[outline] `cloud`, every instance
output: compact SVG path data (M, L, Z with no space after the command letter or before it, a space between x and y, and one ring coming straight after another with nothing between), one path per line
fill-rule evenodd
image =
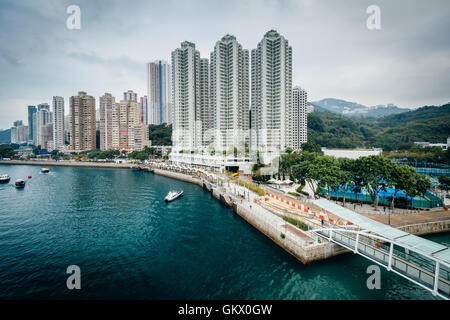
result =
M372 32L366 28L366 9L374 1L290 0L283 1L269 0L176 0L160 1L80 0L75 3L81 7L82 30L70 30L66 29L66 8L74 2L66 0L1 0L0 5L0 85L0 127L4 128L23 115L27 105L51 101L52 95L60 95L67 99L82 89L97 97L108 91L118 98L129 88L146 95L146 62L158 59L170 60L171 52L185 40L193 41L203 57L209 57L216 41L227 33L235 35L245 49L254 49L267 30L276 29L287 38L293 49L293 84L307 88L310 101L328 97L342 98L368 105L392 103L405 107L447 103L449 99L450 81L449 77L450 27L450 3L446 0L433 0L425 6L421 2L376 0L381 9L382 30Z

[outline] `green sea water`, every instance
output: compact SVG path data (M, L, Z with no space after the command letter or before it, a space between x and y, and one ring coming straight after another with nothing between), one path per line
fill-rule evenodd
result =
M63 167L51 167L50 174L42 174L38 166L0 165L0 173L9 173L12 182L0 186L0 299L262 299L435 299L430 293L395 274L381 270L381 290L369 290L365 284L369 275L365 272L372 262L353 254L347 254L309 265L302 264L198 186L145 172L138 172L125 169L110 169ZM81 270L81 290L69 290L66 286L66 267L77 264ZM184 189L184 197L168 204L163 201L170 189ZM434 241L450 245L450 233L426 237ZM22 190L15 189L14 181L18 178L27 179L27 186Z

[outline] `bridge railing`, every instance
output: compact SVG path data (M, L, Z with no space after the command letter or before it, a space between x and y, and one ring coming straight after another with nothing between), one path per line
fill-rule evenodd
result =
M399 244L379 236L359 231L336 228L318 228L311 231L355 252L370 260L387 268L387 270L392 271L439 296L445 299L449 299L450 295L450 270L449 266L439 262L430 257L426 257L409 248L406 248ZM385 245L389 242L389 246ZM405 250L409 250L408 254Z

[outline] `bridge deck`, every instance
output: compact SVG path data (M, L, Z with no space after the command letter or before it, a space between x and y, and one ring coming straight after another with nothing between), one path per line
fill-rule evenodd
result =
M438 261L450 266L450 248L432 241L416 236L373 220L334 203L326 199L321 198L313 201L314 204L335 215L344 220L349 221L367 231L393 241L424 255L432 257Z

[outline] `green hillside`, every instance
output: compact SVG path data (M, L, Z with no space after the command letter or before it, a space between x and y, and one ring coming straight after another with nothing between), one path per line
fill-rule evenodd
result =
M410 149L413 145L413 141L426 141L436 143L444 143L450 135L450 103L440 107L430 106L426 106L413 111L399 114L391 115L375 120L366 120L350 118L338 115L328 112L316 112L308 114L308 140L317 143L323 147L338 148L375 147L382 148L387 151L402 149Z

